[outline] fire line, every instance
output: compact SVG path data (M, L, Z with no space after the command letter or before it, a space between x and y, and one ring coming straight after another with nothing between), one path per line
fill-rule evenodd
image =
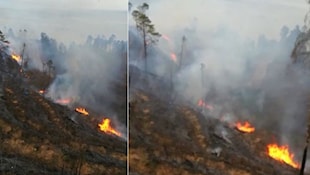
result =
M200 99L197 104L199 107L203 107L209 110L213 110L213 106L205 102L201 99Z
M12 56L11 54L12 59L16 60L18 62L22 61L21 60L21 56L18 55L13 53Z
M55 103L63 104L61 105L66 105L70 103L71 101L71 99L59 99L55 101L57 102Z
M75 109L75 111L80 113L84 115L89 115L88 111L84 108L80 107L79 107Z
M100 130L106 133L110 133L116 135L120 137L121 135L121 133L112 128L111 123L110 125L111 120L109 119L103 119L101 124L100 122L98 125Z
M274 144L269 144L268 146L267 144L268 154L269 156L274 159L283 163L285 163L295 168L299 168L301 166L296 162L294 160L294 154L291 153L290 154L288 145L278 146L280 145Z
M237 122L236 125L237 130L242 131L240 132L251 133L255 131L255 129L253 126L252 127L250 123L246 121L247 122L241 123L242 122Z

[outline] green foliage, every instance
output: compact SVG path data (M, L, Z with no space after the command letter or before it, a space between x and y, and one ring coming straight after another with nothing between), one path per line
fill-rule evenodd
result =
M152 22L146 14L146 12L149 8L149 5L146 3L144 3L136 8L138 9L132 12L132 15L136 23L136 25L137 29L141 32L144 38L148 44L152 43L156 43L161 35L157 32L155 30L154 24L152 24Z
M144 3L136 8L138 9L132 12L133 19L135 20L137 29L139 30L141 34L143 39L144 61L144 68L146 72L147 70L147 47L151 45L152 44L156 44L154 43L158 42L158 38L161 36L157 31L156 33L155 28L148 16L147 17L146 12L149 8L149 5L146 3Z

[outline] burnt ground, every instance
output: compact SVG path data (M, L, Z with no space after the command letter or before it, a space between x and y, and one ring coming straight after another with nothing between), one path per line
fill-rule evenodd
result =
M90 174L96 175L103 174L126 174L127 158L126 140L113 135L106 134L99 130L97 126L101 119L96 117L101 116L90 110L90 116L84 116L67 107L55 103L38 93L38 89L47 87L50 80L47 76L39 72L26 72L22 75L19 71L18 64L9 58L0 58L0 126L0 137L1 141L0 150L0 174L17 175L22 175L51 174L55 175Z
M238 131L232 126L217 119L207 116L201 112L201 109L186 102L172 102L169 99L169 87L165 87L165 83L157 77L153 75L147 75L133 67L130 70L130 107L129 134L130 132L129 149L129 160L130 174L135 175L155 174L160 175L171 174L208 175L296 175L299 171L290 166L272 159L267 154L266 145L274 141L273 133L267 131L262 128L256 128L255 133L242 133Z

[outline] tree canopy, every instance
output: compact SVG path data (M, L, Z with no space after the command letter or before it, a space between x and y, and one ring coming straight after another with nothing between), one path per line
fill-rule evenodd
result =
M5 36L0 29L0 41L7 43L8 43L10 42L6 40Z
M146 3L144 3L136 8L138 9L132 12L132 15L136 23L136 25L137 29L143 33L145 33L145 35L148 45L151 41L151 43L154 43L158 41L158 37L162 36L157 32L155 30L154 24L152 24L152 22L146 14L146 12L149 8L149 5Z
M143 56L145 61L144 64L145 62L144 68L145 66L145 72L147 69L147 60L146 62L147 56L147 47L154 43L158 42L158 39L161 35L157 32L156 31L154 25L147 15L146 16L146 12L149 8L149 6L147 3L143 3L143 4L137 7L137 9L132 12L133 19L135 20L137 30L141 33L143 41L143 48L144 54Z

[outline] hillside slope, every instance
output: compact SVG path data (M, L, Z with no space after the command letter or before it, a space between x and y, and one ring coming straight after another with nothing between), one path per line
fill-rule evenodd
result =
M169 86L165 87L165 83L158 78L151 78L154 76L145 74L135 68L131 68L131 73L130 96L130 146L129 155L130 173L133 175L151 174L162 175L166 174L203 175L280 175L293 175L298 174L298 170L282 162L277 161L268 156L266 145L273 143L274 139L273 133L262 128L256 128L255 132L251 133L240 132L236 127L222 120L206 115L201 110L201 108L185 101L172 101L168 99Z
M19 73L19 65L8 57L0 59L1 74L0 79L0 137L1 141L0 152L0 174L18 174L23 175L27 174L31 175L38 174L92 174L96 175L101 174L126 174L126 163L127 157L126 150L126 140L118 136L107 134L99 130L98 125L101 121L100 115L90 111L90 116L84 116L65 106L56 104L39 93L34 87L34 85Z

